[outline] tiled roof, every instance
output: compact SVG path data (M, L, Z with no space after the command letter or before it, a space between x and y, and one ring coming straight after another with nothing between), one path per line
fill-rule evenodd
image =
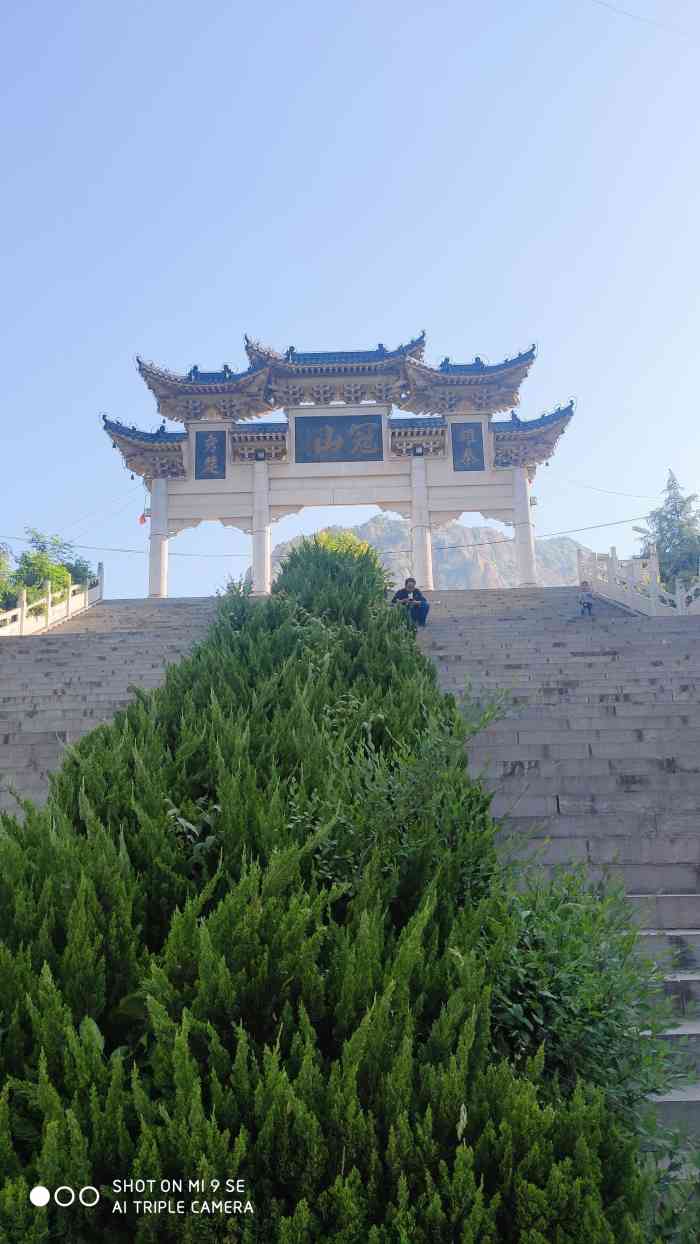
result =
M245 423L241 423L232 427L231 430L234 434L238 434L249 436L256 433L271 434L277 433L286 434L289 425L287 421L271 422L260 422L250 421Z
M111 434L121 436L133 441L139 441L145 444L157 444L180 443L188 439L188 432L169 432L162 427L154 432L148 432L138 429L134 426L130 427L119 422L110 420L103 415L103 424L106 431Z
M201 371L195 365L182 379L189 382L197 384L224 384L242 379L257 369L251 367L239 373L234 372L230 369L223 369L219 371Z
M375 363L384 360L403 356L406 352L406 347L400 347L396 350L389 351L384 348L378 348L374 350L360 351L310 352L298 352L294 350L286 361L296 365L346 364L357 363Z
M516 418L509 421L501 420L494 420L491 426L496 433L502 432L513 433L523 433L545 429L573 416L574 410L574 403L572 399L566 406L558 408L552 412L541 416L536 419L527 421Z
M511 359L507 359L497 364L485 364L478 356L472 363L462 364L452 363L448 357L443 360L438 369L441 373L449 375L484 374L499 372L512 367L522 366L533 361L536 351L534 344L528 351L523 352Z
M389 422L389 427L399 429L416 428L428 430L435 428L442 428L446 426L446 420L440 416L427 416L423 417L390 417Z

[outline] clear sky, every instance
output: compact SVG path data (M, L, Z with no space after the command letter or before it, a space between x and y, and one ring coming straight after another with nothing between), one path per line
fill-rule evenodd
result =
M145 550L148 528L137 525L144 498L101 429L99 412L151 430L159 423L152 398L134 369L136 352L174 370L245 366L244 331L282 350L390 347L427 329L427 360L499 360L537 342L538 358L521 392L520 417L534 417L575 396L578 410L549 467L539 469L535 484L540 535L637 517L654 504L671 467L687 490L700 489L697 375L700 332L700 127L700 11L696 0L625 0L630 17L599 0L464 0L426 5L423 0L233 4L218 0L103 3L6 0L1 16L3 415L0 425L0 540L32 525L86 544ZM249 536L208 523L171 541L171 595L209 593L248 565ZM85 552L106 562L107 595L143 595L146 589L146 555ZM336 521L359 521L373 510L309 510L273 528L274 541ZM593 547L636 550L629 524L579 535Z

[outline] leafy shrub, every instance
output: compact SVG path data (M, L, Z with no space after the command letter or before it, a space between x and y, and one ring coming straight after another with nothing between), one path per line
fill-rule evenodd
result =
M671 1088L672 1074L663 1045L656 1038L672 1024L672 1004L660 1001L663 973L640 954L638 940L622 890L589 887L584 867L557 874L553 880L535 877L520 890L510 893L504 901L500 927L507 930L493 992L492 1020L495 1046L518 1063L528 1058L544 1043L546 1071L569 1093L579 1077L604 1087L607 1101L621 1111L636 1111L649 1094Z
M144 695L71 748L43 810L26 804L24 822L0 816L0 1076L0 1153L7 1178L0 1195L0 1237L14 1241L238 1240L245 1244L306 1244L331 1239L353 1244L641 1244L651 1180L641 1171L636 1133L603 1076L601 1084L553 1079L545 1042L531 1054L508 1027L502 977L512 970L524 928L497 853L487 794L466 774L465 724L401 618L383 604L384 581L373 554L360 547L328 548L314 541L291 556L269 601L231 591L205 644L168 672L163 688ZM139 1217L112 1213L115 1177L219 1179L244 1175L256 1210L254 1218ZM26 1193L34 1183L100 1186L103 1198L97 1210L33 1210ZM557 919L543 911L551 925L529 965L530 994L551 970ZM564 1059L581 1026L560 1026L556 1057Z

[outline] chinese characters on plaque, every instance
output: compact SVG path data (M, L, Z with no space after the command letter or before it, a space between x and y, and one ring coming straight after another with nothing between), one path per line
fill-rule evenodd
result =
M225 479L226 471L226 431L196 431L195 458L195 479Z
M478 423L454 423L451 428L452 442L453 470L458 471L484 471L485 467L482 424Z
M365 415L340 415L327 417L297 416L295 420L295 458L297 463L381 461L383 457L382 446L382 415L369 414Z

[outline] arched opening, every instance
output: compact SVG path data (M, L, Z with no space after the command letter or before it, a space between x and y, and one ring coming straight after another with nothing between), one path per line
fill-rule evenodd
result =
M377 524L381 525L382 512L377 505L338 506L305 506L296 513L286 515L272 524L271 531L273 580L277 572L280 561L288 550L303 537L310 536L329 528L337 528L354 531L362 538L374 544L373 534L379 530Z
M172 597L188 597L211 596L224 589L229 580L236 580L243 576L251 563L252 551L251 535L237 527L226 525L218 520L204 520L195 525L188 526L169 538L168 576L169 580L168 595Z
M480 512L464 511L449 518L439 525L433 524L432 535L433 572L435 589L498 589L517 586L519 580L513 527L497 519L487 518Z

